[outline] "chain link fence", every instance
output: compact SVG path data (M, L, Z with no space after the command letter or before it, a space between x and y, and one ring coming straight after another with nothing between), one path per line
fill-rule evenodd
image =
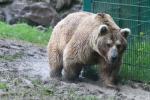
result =
M128 27L131 29L132 33L129 37L128 40L128 48L125 53L122 67L120 73L121 76L126 79L135 80L139 81L150 82L150 0L84 0L83 5L84 3L84 10L87 11L95 13L100 12L104 12L110 14L114 19L117 24L121 27L126 28L124 27Z

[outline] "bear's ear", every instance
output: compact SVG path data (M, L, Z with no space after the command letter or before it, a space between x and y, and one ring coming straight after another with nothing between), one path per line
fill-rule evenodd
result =
M95 14L94 18L99 20L105 18L105 15L107 14L103 13L99 13Z
M101 12L103 13L97 13L98 16L104 18L105 14L106 13Z
M100 34L98 35L102 36L108 33L108 26L106 25L100 25L99 30Z
M132 31L128 28L125 28L120 30L121 35L125 38L129 37L128 36L131 32Z

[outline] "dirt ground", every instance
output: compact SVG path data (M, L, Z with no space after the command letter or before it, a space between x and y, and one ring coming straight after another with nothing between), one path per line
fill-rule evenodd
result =
M4 39L0 39L0 100L150 100L150 85L147 84L130 81L125 82L124 84L120 84L119 86L121 90L119 91L115 91L117 90L110 89L97 85L97 82L89 80L82 80L82 82L70 83L65 83L67 82L51 79L49 77L49 72L48 61L46 51L46 47L39 46L33 45L33 44L20 41L8 40ZM1 86L4 85L5 83L5 86Z

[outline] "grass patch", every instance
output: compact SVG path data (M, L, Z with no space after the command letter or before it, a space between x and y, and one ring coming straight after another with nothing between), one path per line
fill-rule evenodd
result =
M135 80L149 82L150 82L150 72L149 74L150 70L150 43L149 39L150 37L146 36L132 36L129 38L129 42L128 49L125 54L124 57L123 63L124 61L124 63L122 67L121 73L122 77L133 80Z
M14 61L21 58L23 55L23 53L17 53L13 55L0 55L0 61Z
M25 23L21 23L12 25L9 25L3 22L0 22L0 38L6 38L17 39L26 41L34 43L46 45L47 44L51 34L52 30L52 28L49 28L45 31L40 31L35 27L30 26Z
M0 83L0 89L6 89L7 87L8 86L4 83Z
M75 95L70 97L69 95L68 100L100 100L95 96L90 95L92 96L79 96Z

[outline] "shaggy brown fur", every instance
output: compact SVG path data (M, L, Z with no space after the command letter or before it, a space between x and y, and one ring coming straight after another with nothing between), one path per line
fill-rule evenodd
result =
M85 12L78 12L69 15L57 24L52 33L52 35L48 45L48 52L50 68L51 69L50 73L51 77L57 77L61 76L62 68L63 70L63 77L68 80L72 80L77 79L83 66L88 65L98 64L101 65L100 70L101 77L104 81L104 83L108 86L114 86L114 82L117 77L118 72L120 68L122 56L123 53L126 48L127 44L126 38L128 34L131 31L128 29L120 29L115 23L110 15L102 13L98 14L89 13ZM116 56L116 60L111 60Z

